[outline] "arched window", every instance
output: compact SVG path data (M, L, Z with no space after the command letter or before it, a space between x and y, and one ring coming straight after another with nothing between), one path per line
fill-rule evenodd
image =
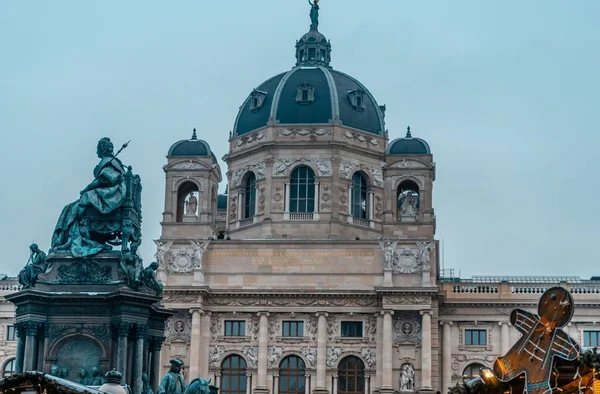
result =
M403 217L416 217L420 209L420 197L418 184L411 180L405 180L398 185L397 196L397 207L398 217L399 221Z
M351 205L351 215L354 217L366 220L369 219L368 214L368 201L367 184L365 176L359 172L358 172L353 175L352 182Z
M480 371L482 368L486 368L485 366L479 363L474 363L469 365L464 369L463 374L463 381L467 381L471 380L480 376Z
M279 389L279 394L304 394L306 381L305 374L305 364L303 360L296 356L288 356L281 361L279 375L280 376Z
M245 184L244 203L244 219L255 217L256 201L256 179L255 174L251 173L247 176Z
M363 361L354 356L348 356L341 360L338 367L338 394L363 394L365 391L365 367Z
M315 211L315 176L313 170L306 166L300 166L293 171L291 176L289 206L289 212L298 213L311 213Z
M199 201L199 190L196 184L192 182L186 182L179 186L177 196L177 201L176 222L183 222L183 218L186 217L194 218L198 215Z
M221 379L220 392L224 394L245 394L247 387L247 365L245 360L240 356L236 355L232 355L225 358L222 363L221 370Z
M2 374L3 377L7 377L13 375L15 371L15 358L12 358L5 363L3 367Z

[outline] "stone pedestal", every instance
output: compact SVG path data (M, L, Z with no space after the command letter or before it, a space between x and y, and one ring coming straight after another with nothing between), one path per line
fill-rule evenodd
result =
M174 313L159 306L161 297L146 289L135 291L128 287L119 268L121 252L108 252L84 259L65 254L51 254L47 259L50 269L46 274L40 275L34 287L6 296L16 307L16 325L23 336L19 336L20 354L19 362L24 370L43 369L39 372L49 373L52 365L56 365L63 370L68 380L77 381L80 370L84 367L90 376L92 367L100 368L102 376L113 368L118 368L124 377L122 383L132 386L135 394L142 393L141 377L145 358L144 349L151 343L162 343L165 320ZM155 375L159 368L160 357L152 357L149 369Z

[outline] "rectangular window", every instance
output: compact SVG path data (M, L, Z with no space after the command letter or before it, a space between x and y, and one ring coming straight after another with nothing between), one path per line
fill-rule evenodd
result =
M487 330L482 330L466 329L465 332L465 345L471 345L482 346L487 345Z
M303 337L304 335L303 327L304 323L303 321L283 321L283 332L282 336L285 337Z
M15 341L17 340L15 327L13 326L7 326L7 336L6 340L11 341Z
M583 334L583 346L586 347L595 347L600 346L600 331L584 331Z
M245 321L226 320L225 323L225 336L245 336L246 331L245 328Z
M341 322L341 336L344 337L362 337L363 335L363 326L362 322L358 322L349 321L345 322Z

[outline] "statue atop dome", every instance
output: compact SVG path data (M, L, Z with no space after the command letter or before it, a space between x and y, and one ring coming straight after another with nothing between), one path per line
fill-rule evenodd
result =
M314 2L311 2L311 0L307 0L311 6L310 16L311 22L311 30L317 30L319 22L318 23L319 13L319 6L318 4L319 0L314 0Z

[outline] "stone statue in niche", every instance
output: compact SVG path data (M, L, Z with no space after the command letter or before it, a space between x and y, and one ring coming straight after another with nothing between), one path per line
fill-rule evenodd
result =
M407 363L402 366L400 378L400 392L413 392L415 388L415 371L413 365L409 363Z
M417 202L417 198L411 190L401 196L400 209L402 216L416 216L418 212Z
M34 286L37 280L39 275L45 273L48 267L48 263L46 261L46 254L38 248L38 244L32 244L30 247L30 256L28 261L26 265L19 274L18 279L20 284L25 288L29 288Z
M190 192L185 202L185 214L189 216L197 216L198 200L194 193L195 192Z
M164 375L157 390L157 394L184 394L187 387L183 376L181 373L183 362L177 358L170 360L171 367L168 373Z

